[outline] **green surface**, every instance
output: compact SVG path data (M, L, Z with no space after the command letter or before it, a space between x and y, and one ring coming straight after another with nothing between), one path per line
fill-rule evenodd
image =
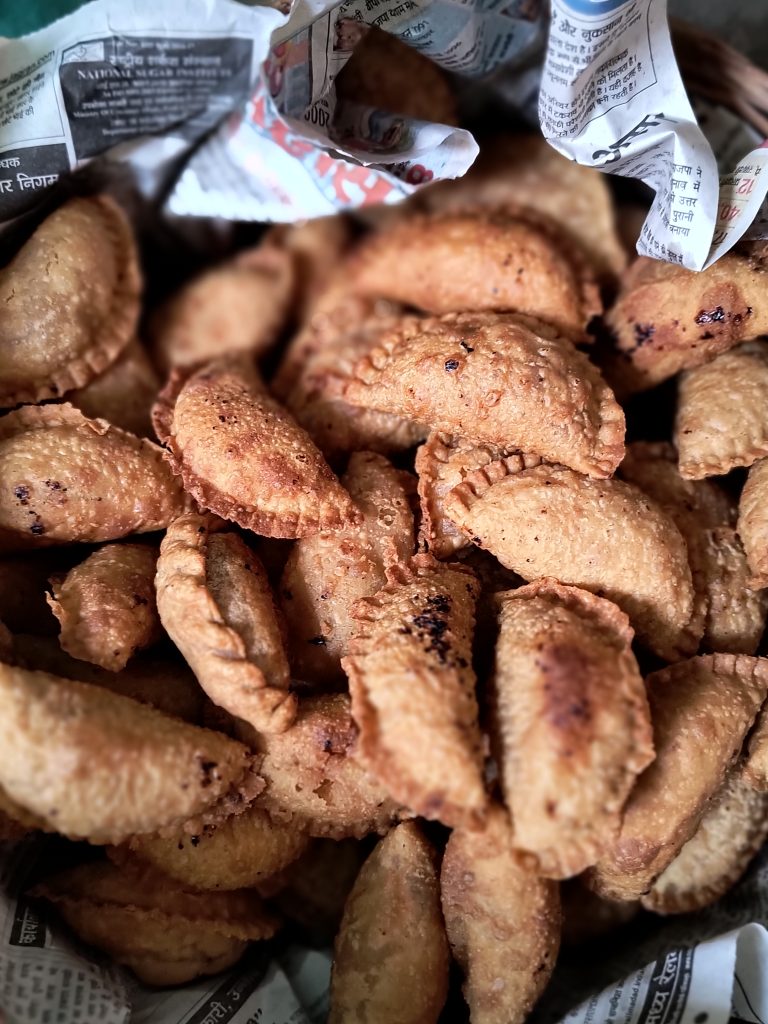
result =
M45 26L62 16L82 6L86 0L0 0L0 36L15 37L27 34Z

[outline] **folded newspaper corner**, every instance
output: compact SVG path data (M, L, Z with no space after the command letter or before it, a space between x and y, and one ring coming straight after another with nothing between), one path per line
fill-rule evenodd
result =
M98 0L25 39L0 41L0 224L32 212L70 172L100 158L105 168L126 163L150 200L164 196L168 214L285 222L380 202L397 202L428 181L461 176L478 154L471 133L337 100L333 82L369 25L395 34L459 77L496 79L508 100L519 73L519 97L530 96L530 62L542 52L539 118L543 133L559 151L580 163L648 183L656 194L638 243L638 251L694 269L707 267L742 237L765 237L768 148L725 110L707 120L707 135L698 125L673 56L664 0L552 0L548 42L544 0L295 0L293 7L247 6L228 0ZM234 970L175 990L153 991L74 944L23 895L28 871L45 849L45 840L0 849L0 868L6 893L0 905L0 1019L6 1024L97 1020L107 1024L202 1024L215 1021L308 1024L326 1019L329 953L287 945L273 953L256 946ZM627 945L576 969L562 963L536 1016L537 1020L636 1024L719 1024L768 1018L768 862L764 857L735 891L706 912L665 923Z

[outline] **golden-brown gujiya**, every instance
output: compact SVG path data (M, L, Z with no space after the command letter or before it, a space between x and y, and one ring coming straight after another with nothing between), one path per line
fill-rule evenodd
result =
M736 768L712 800L696 831L661 875L641 901L646 909L662 914L689 913L710 905L726 893L741 877L768 837L768 793L758 792L745 781L740 770Z
M187 499L156 445L112 426L103 420L89 420L70 404L23 407L0 418L0 545L12 548L81 542L101 542L164 528L187 507Z
M478 208L457 212L409 215L398 219L363 242L354 254L354 262L350 264L350 287L358 293L381 296L436 315L456 311L512 311L538 318L560 330L582 339L588 322L601 311L599 291L584 254L561 234L556 224L542 214L519 208L506 207L493 210Z
M705 531L704 539L706 566L706 616L702 644L704 650L714 652L755 655L764 632L768 615L768 590L750 587L750 573L745 552L736 531L729 526Z
M768 341L753 341L728 351L702 366L686 371L680 375L674 438L678 450L681 477L693 479L725 474L737 466L747 466L768 455Z
M363 865L347 900L335 944L331 980L329 1024L436 1024L448 992L449 953L441 911L436 853L415 823L405 822L394 829L377 846Z
M165 629L183 655L212 701L262 731L283 731L292 723L296 712L296 696L289 691L290 672L274 600L265 571L254 553L238 535L230 531L213 532L211 517L190 512L171 523L160 546L156 582L158 614Z
M607 597L627 613L639 639L654 652L669 660L695 652L701 635L689 629L694 609L694 593L685 542L670 516L636 488L617 479L593 480L565 468L544 465L516 472L504 472L503 460L475 472L444 498L445 512L471 541L493 553L505 566L529 580L549 576Z
M691 838L741 752L744 740L768 692L768 660L740 655L716 654L696 657L651 674L646 680L652 720L656 758L640 776L626 804L620 834L589 874L590 885L600 894L617 899L635 899L648 892L653 884Z
M286 732L279 734L258 734L242 723L235 723L236 734L261 757L256 760L266 786L256 802L277 822L290 823L316 837L361 838L372 832L385 833L400 814L401 808L362 764L356 749L357 733L351 713L349 696L344 693L301 698L296 719Z
M151 322L151 340L157 362L165 368L194 366L222 356L247 354L258 357L274 343L287 320L295 281L293 261L289 253L267 243L243 252L221 265L205 272L187 284L158 310Z
M618 832L623 807L637 776L653 759L652 729L643 679L631 649L633 633L626 615L615 605L578 588L559 585L556 580L542 579L522 588L498 594L499 628L491 697L495 751L503 795L514 822L514 846L535 855L541 875L564 879L580 873L596 861Z
M182 477L185 489L204 508L265 536L296 538L326 529L337 529L359 521L359 513L307 433L293 419L270 395L256 372L245 359L225 358L213 361L186 377L174 374L159 399L153 414L156 431L168 449L166 455L174 472Z
M751 577L748 584L756 588L768 588L768 457L758 461L751 467L740 497L737 530L746 555Z
M538 465L542 460L537 456L521 453L511 453L490 444L478 444L432 431L416 453L415 462L421 511L420 537L425 543L428 550L437 558L447 558L469 545L470 541L445 514L444 497L471 473L498 460L505 460L501 463L506 469L506 459L521 469Z
M86 198L72 198L47 218L0 274L0 408L59 397L71 389L83 387L109 366L134 335L140 311L141 278L135 242L129 223L118 205L106 195Z
M482 831L453 830L445 850L440 878L442 905L451 952L464 974L463 993L469 1007L472 1024L522 1024L549 981L560 945L561 921L558 883L542 878L514 847L513 829L505 810L493 805Z
M51 581L53 596L48 596L48 602L61 627L60 642L63 649L75 658L89 662L114 672L120 671L135 653L159 640L162 633L156 607L154 583L158 549L147 544L106 544L62 577L53 577Z
M84 387L69 393L66 398L88 418L104 419L114 425L141 437L153 437L151 418L151 409L160 387L159 378L142 345L135 339L128 344L115 361L106 370Z
M652 387L682 370L701 365L743 341L755 338L768 331L768 307L764 299L768 277L768 265L765 258L765 243L757 242L729 252L704 271L694 272L677 265L641 256L628 268L617 303L606 313L606 321L614 339L611 380L615 380L623 392L633 392Z
M346 653L356 627L352 614L353 605L362 597L370 597L386 584L386 567L410 557L414 547L414 528L404 472L396 469L382 456L366 452L355 452L351 457L342 483L362 513L362 525L299 539L289 556L279 587L291 643L291 660L294 676L305 681L330 686L345 681L340 660Z
M388 584L371 598L359 601L353 613L358 629L341 664L349 678L353 717L359 730L358 756L394 798L422 816L453 826L478 826L488 805L483 782L483 754L475 692L476 680L471 662L475 603L480 589L471 570L460 564L443 564L428 555L418 555L409 563L393 567L388 574Z
M268 939L277 931L278 920L252 889L237 892L201 893L185 890L161 874L145 868L140 871L122 870L110 862L93 862L79 865L44 879L31 890L31 896L50 902L81 940L106 952L118 962L130 968L144 984L162 986L179 985L199 977L217 973L237 963L251 941Z
M609 477L624 456L624 414L596 368L568 339L544 324L521 316L490 313L465 313L421 320L407 318L383 336L379 346L357 362L343 394L351 404L390 412L466 440L529 452L595 477Z
M0 784L11 799L42 820L48 830L97 843L118 842L133 834L182 824L230 795L248 800L264 785L253 770L253 759L246 747L218 733L187 724L147 706L94 685L72 681L44 673L0 664Z

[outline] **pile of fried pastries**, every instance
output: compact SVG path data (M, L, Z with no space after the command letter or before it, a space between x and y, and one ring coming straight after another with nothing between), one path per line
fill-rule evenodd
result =
M330 1022L430 1024L442 1013L453 961L473 1024L518 1024L544 991L561 946L621 927L637 913L686 913L716 901L740 878L768 835L768 659L757 656L768 607L768 340L768 247L750 242L700 274L626 253L606 178L568 162L534 137L491 141L465 180L430 187L403 206L376 211L362 224L340 216L266 231L257 245L204 272L152 309L144 308L137 246L127 217L109 197L71 198L42 222L0 275L0 783L3 835L9 842L37 829L74 840L67 868L36 880L33 889L85 943L107 953L150 985L178 984L232 966L248 947L288 927L334 946ZM653 426L661 382L677 380L672 436L626 443L625 407Z

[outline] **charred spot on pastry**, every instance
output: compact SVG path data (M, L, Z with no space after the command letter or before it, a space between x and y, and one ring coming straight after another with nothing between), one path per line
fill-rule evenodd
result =
M651 340L655 333L655 326L651 324L645 324L635 323L634 328L634 335L637 348L641 347Z
M62 485L60 481L47 479L44 481L45 487L46 486L52 490L57 491L66 492L67 488Z
M218 763L214 761L206 761L204 760L200 762L200 769L202 777L201 782L201 787L206 788L212 784L217 777L217 773Z
M695 318L695 322L699 325L724 322L726 319L726 315L722 306L719 305L709 310L702 309Z
M451 596L441 594L428 597L422 611L413 617L412 621L418 632L418 639L428 639L427 652L434 653L442 664L446 664L450 648L450 644L445 635L449 628L447 618L451 610Z
M474 347L470 346L463 338L459 344L463 351L468 354L474 352Z
M309 644L315 646L326 646L326 639L322 635L318 635L309 639Z
M14 487L14 495L21 505L26 506L29 501L30 492L29 487L22 485Z
M449 359L444 362L444 367L447 372L451 372L457 370L460 364L458 360L454 359Z
M30 532L34 535L38 536L43 534L45 532L45 528L39 516L37 516L35 521L30 527Z

